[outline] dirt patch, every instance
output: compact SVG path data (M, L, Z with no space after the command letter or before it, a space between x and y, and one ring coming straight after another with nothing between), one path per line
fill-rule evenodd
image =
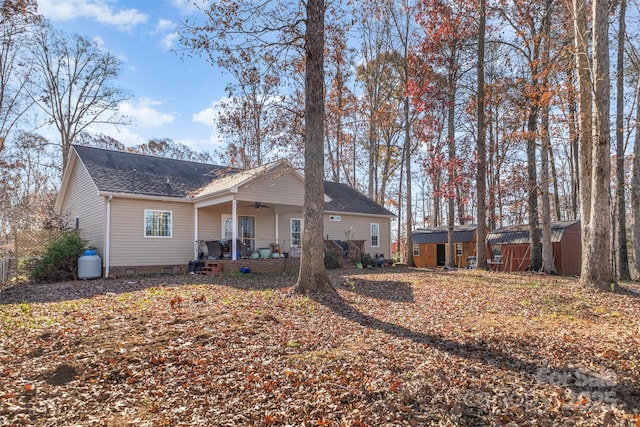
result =
M66 364L61 364L55 368L55 370L48 372L44 375L44 378L47 383L51 385L58 386L64 385L74 380L81 374L81 370L77 366Z

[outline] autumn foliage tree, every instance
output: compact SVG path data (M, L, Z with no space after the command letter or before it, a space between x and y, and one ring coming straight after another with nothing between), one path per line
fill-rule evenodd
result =
M425 93L433 92L427 89L429 85L440 85L441 100L446 107L446 156L438 166L447 171L446 185L441 186L442 195L448 204L447 222L448 232L448 251L445 263L451 267L456 266L455 257L454 232L455 218L455 204L456 196L460 197L463 193L458 189L464 178L458 172L464 159L456 155L456 110L459 82L466 70L464 66L468 61L472 51L468 49L470 42L477 34L477 9L474 3L442 0L423 0L418 5L417 21L424 32L423 40L415 51L415 55L422 57L421 62L429 66L430 74L423 74L424 78L421 84L412 84L413 98L417 104L425 102ZM459 200L457 211L461 211L463 203Z
M260 56L252 46L238 51L228 50L222 55L208 59L224 68L235 80L227 85L228 97L219 103L220 111L214 119L226 145L218 154L231 166L247 168L258 166L272 159L274 149L282 144L284 124L287 116L281 105L284 97L280 92L281 88L280 68L276 60L268 55Z

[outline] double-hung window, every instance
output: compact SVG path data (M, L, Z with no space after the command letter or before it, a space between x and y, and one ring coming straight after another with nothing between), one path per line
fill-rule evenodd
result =
M145 210L145 220L144 237L172 238L172 211L150 210Z
M302 219L296 218L291 218L291 246L301 246L302 228Z
M370 232L371 238L371 246L374 247L378 247L380 246L379 241L379 224L377 223L371 223L370 226L371 234Z

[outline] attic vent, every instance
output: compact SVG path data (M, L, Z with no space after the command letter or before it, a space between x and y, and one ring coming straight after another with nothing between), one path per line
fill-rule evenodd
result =
M330 221L340 222L341 220L341 216L337 215L331 215L329 218Z

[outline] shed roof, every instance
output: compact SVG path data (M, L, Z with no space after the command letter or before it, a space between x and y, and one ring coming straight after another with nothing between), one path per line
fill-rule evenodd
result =
M412 234L412 239L413 243L423 244L444 243L448 243L448 227L427 227L425 228L417 228ZM454 227L454 243L463 243L472 242L474 238L474 234L477 229L477 225L462 225Z
M487 245L508 244L528 244L530 240L529 235L529 225L514 225L490 231L487 235ZM552 243L560 242L566 230L575 224L579 223L579 220L575 220L571 221L551 222L551 239Z

